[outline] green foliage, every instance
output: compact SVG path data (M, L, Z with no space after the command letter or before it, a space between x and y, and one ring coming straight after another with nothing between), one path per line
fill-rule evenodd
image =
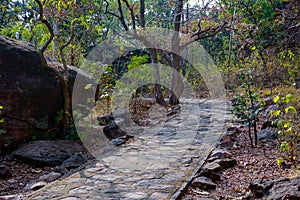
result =
M116 83L116 79L117 75L114 70L111 66L102 66L102 68L103 72L101 77L99 79L98 77L99 85L99 97L100 99L104 99L108 101L112 100L110 98L110 97L112 93L114 87Z
M282 166L282 163L290 163L290 165L297 165L299 161L300 141L300 134L298 129L297 131L297 124L299 124L299 117L296 109L292 104L298 100L291 94L288 94L284 96L276 96L273 100L277 105L277 110L271 112L271 117L274 117L275 119L273 122L274 125L276 125L278 133L278 140L280 144L280 151L282 155L282 159L279 159L277 163L280 166Z
M7 132L3 129L0 129L0 134L3 134ZM3 108L3 106L0 106L0 117L2 115L2 111L1 111ZM0 123L4 123L4 119L0 119Z
M88 0L77 1L69 0L61 0L55 1L52 0L48 1L43 1L44 13L45 17L55 30L55 39L46 50L45 55L53 57L61 62L59 55L58 48L67 41L69 40L70 32L70 27L74 27L75 36L73 42L65 48L65 53L67 62L73 65L78 64L80 59L84 56L98 43L102 40L104 27L103 10L102 1L97 2ZM49 37L49 33L45 25L38 20L38 16L39 8L35 0L19 1L10 1L4 0L4 2L0 2L0 34L7 37L33 43L37 49L43 46Z
M1 111L3 108L3 106L0 106L0 117L2 115L2 111ZM3 123L5 121L2 119L0 119L0 123Z
M57 116L54 118L57 123L62 121L64 117L63 118L64 112L64 111L62 108L60 111L59 109Z
M133 56L127 67L128 67L128 70L134 69L134 68L139 66L141 65L149 62L149 57L150 59L149 55L146 54L142 56Z

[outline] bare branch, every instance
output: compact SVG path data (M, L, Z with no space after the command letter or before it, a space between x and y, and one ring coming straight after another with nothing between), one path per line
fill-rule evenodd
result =
M131 18L134 31L136 29L135 20L135 18L133 8L132 8L127 0L122 0L126 5L126 6L130 11Z
M180 45L180 48L183 48L196 41L207 38L214 36L218 33L226 27L224 26L228 23L225 21L221 25L214 27L210 27L204 30L200 31L199 31L196 33L192 34L188 42L184 43L185 44Z
M118 9L120 14L119 19L121 22L125 30L128 31L129 29L125 21L125 20L122 8L121 0L118 0Z
M106 4L105 14L109 14L119 19L122 24L122 25L127 32L129 29L125 21L125 20L122 7L121 0L118 0L118 10L120 15L118 15L109 11L108 9L109 7L109 2L106 0L104 0Z
M117 18L119 18L119 16L114 13L113 13L108 10L109 4L110 3L106 0L105 0L106 4L105 13L103 14L109 14Z
M44 56L44 53L47 48L52 41L54 37L54 34L53 29L51 25L48 20L47 21L44 17L44 8L43 6L46 2L46 0L43 3L39 0L35 0L35 1L38 5L40 10L39 13L40 14L39 19L47 28L50 34L50 36L42 47L39 51L40 55Z

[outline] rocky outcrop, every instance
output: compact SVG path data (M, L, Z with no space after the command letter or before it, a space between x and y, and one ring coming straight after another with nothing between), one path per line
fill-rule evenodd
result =
M270 129L264 129L262 130L257 133L257 137L259 141L266 140L273 140L277 139L277 135L274 130Z
M122 127L126 127L130 126L130 121L129 117L130 115L127 109L122 108L118 108L113 111L114 112L109 114L97 117L98 122L101 126L105 125L105 128L104 126L103 131L107 138L111 139L110 140L118 138L126 135L127 134L123 129L122 131ZM115 139L114 142L116 142L115 145L120 146L118 145L117 145L120 141L119 139L118 143Z
M13 153L14 156L23 160L28 163L32 164L36 166L57 166L63 164L66 160L70 158L75 154L83 151L83 147L71 140L49 141L45 141L41 140L42 141L33 141L22 145L15 151ZM65 163L67 167L74 167L74 159L77 159L77 165L79 165L85 161L83 158L78 161L80 159L72 157L72 159Z
M228 150L219 148L220 147L232 147L236 139L235 139L238 135L240 133L239 128L235 126L232 126L228 128L226 133L221 137L219 142L217 143L217 147L211 152L209 156L206 160L204 165L201 168L197 174L197 177L193 179L191 183L191 187L197 188L201 190L207 191L216 189L217 185L216 182L222 181L221 176L223 170L237 166L237 161L232 158L232 154Z
M212 181L212 180L206 177L200 176L202 177L198 177L192 182L191 186L194 187L196 187L201 189L204 190L209 190L214 189L218 186L213 182Z
M67 169L74 169L81 166L82 165L86 162L87 162L87 159L84 157L79 153L75 153L75 154L63 162L62 166L66 168Z
M232 155L229 151L221 149L217 149L213 150L210 156L211 157L215 157L220 159L227 158L231 158L232 156Z
M269 181L265 183L254 183L250 184L249 188L255 198L260 198L264 197L264 199L276 200L283 199L300 199L300 177L296 177L291 179L289 178L271 181Z
M63 98L62 98L60 85L53 75L43 68L38 52L29 44L22 43L14 40L10 40L0 37L0 104L4 107L3 109L2 118L4 119L4 123L0 124L0 128L5 130L6 133L0 135L0 149L4 147L8 147L18 142L22 142L36 134L40 134L49 127L54 124L54 118L57 114L57 111L63 107Z
M0 154L3 149L23 142L33 137L31 136L42 134L48 129L54 126L55 122L55 116L57 116L59 110L63 108L64 98L63 100L62 89L60 83L53 73L45 69L42 65L39 54L31 44L21 42L0 37L0 104L3 108L1 118L4 118L4 123L0 123L0 129L5 130L6 134L0 134ZM70 87L69 89L72 93L72 89L75 78L78 74L79 71L83 78L85 75L75 68L70 66L69 70L70 76ZM90 78L85 78L82 85Z

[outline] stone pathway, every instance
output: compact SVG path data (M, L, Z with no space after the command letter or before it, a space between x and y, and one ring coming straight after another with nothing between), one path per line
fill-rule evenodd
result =
M133 142L121 146L114 153L100 159L94 164L62 180L52 183L38 191L27 196L26 199L31 199L35 200L44 199L62 199L66 200L87 199L97 199L101 200L112 199L151 199L153 200L170 199L186 179L190 176L201 160L206 157L220 136L224 131L225 120L231 118L229 110L226 102L218 100L186 100L182 103L180 114L166 122L162 127L147 129L143 133L136 136Z

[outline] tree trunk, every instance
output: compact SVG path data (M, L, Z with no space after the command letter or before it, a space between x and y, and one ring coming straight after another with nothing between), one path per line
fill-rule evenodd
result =
M172 92L170 96L169 101L171 105L175 105L179 104L179 98L181 94L183 89L183 85L180 76L179 72L180 70L180 62L181 56L180 58L179 39L179 35L183 5L183 0L178 0L177 5L175 18L174 29L174 33L172 39L172 66L174 70L172 74L171 87Z
M249 121L248 128L248 132L250 143L251 148L254 148L252 139L251 134L251 124Z
M150 54L153 66L154 71L155 73L156 83L154 88L155 96L156 103L157 103L163 106L165 105L164 97L163 96L160 85L160 75L158 66L157 51L156 49L150 49Z
M145 4L144 0L140 0L140 23L142 28L146 27L145 26Z
M179 104L179 100L180 94L181 94L183 89L182 87L182 83L179 72L180 62L180 55L174 54L171 56L173 57L172 61L172 65L174 70L172 74L171 87L172 87L171 89L172 91L169 99L169 103L172 105L176 105Z
M71 97L69 91L68 82L69 74L68 70L67 65L63 51L63 50L65 46L62 46L60 49L60 56L62 60L63 66L64 71L63 72L60 79L62 87L64 99L64 106L63 125L63 136L67 136L69 129L70 131L72 115L71 106Z

